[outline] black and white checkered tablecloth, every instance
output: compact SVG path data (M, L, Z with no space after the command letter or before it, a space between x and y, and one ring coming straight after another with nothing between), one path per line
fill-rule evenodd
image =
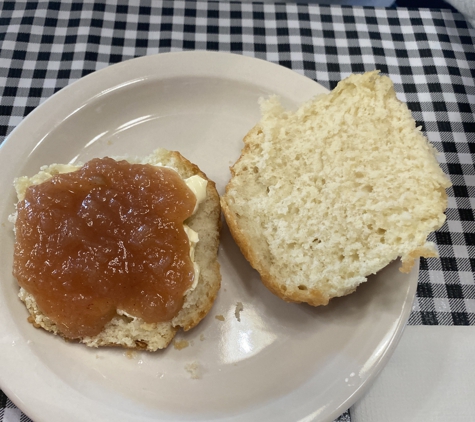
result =
M339 80L354 72L363 72L377 68L392 78L400 98L406 102L430 140L441 153L439 158L442 168L451 178L453 185L450 189L446 224L429 239L437 243L440 255L438 259L422 259L416 300L409 323L416 325L475 325L475 171L473 155L475 151L475 32L459 14L446 10L379 9L355 7L203 1L158 1L150 2L135 0L127 2L97 1L4 1L0 3L0 142L4 139L26 115L55 92L83 76L114 63L145 55L190 49L215 50L257 57L288 67L313 79L328 88L333 88ZM0 422L29 421L0 391ZM339 420L348 422L351 418L347 412Z

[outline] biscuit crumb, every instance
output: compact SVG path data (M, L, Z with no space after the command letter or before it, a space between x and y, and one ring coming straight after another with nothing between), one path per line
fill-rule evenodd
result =
M200 364L196 361L194 361L185 365L185 370L190 374L192 379L200 379L201 377L201 368Z
M244 308L242 302L237 302L236 305L235 312L235 316L239 323L240 322L241 322L240 316L241 310L242 312Z
M125 356L129 359L135 359L137 356L137 352L133 350L128 350L125 352Z
M224 321L225 320L224 316L220 314L221 315L216 315L215 318L216 319L220 321Z
M107 143L107 145L112 145L112 141L110 140L108 140Z
M180 350L181 350L189 346L191 344L186 340L174 340L174 342L173 344L175 349Z
M205 337L203 333L201 334L200 335L200 341L204 341L205 339Z

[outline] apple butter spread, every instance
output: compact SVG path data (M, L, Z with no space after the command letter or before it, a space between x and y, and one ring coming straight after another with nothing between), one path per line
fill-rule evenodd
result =
M190 254L190 242L182 223L192 215L196 202L196 197L176 171L168 168L103 158L91 160L77 171L56 175L41 184L31 186L26 190L25 198L17 204L16 235L13 272L20 285L34 297L40 310L56 324L66 337L75 338L97 335L116 314L117 308L149 323L170 321L182 307L184 294L192 285L195 274Z

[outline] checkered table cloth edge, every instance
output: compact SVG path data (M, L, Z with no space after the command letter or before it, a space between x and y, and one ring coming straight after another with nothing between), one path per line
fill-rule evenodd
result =
M155 1L153 5L132 1L125 3L88 1L83 2L57 1L4 1L0 6L0 137L1 141L36 107L56 92L81 77L114 63L150 54L196 49L228 52L256 57L280 64L315 80L330 89L351 73L379 69L393 80L400 99L406 102L431 142L440 151L439 162L451 179L454 186L448 190L449 198L446 224L429 239L438 245L440 259L422 259L416 301L408 324L475 325L475 220L473 211L475 203L475 125L474 114L475 94L475 32L459 14L446 10L377 9L356 7L199 1ZM0 421L29 421L2 393L0 397ZM339 420L348 422L351 418L347 412Z

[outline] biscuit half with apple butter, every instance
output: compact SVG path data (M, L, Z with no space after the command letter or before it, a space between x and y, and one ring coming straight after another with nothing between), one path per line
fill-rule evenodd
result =
M210 310L219 290L221 278L217 256L219 240L220 218L219 197L214 183L197 167L177 152L159 149L144 158L96 158L82 165L46 165L33 177L21 177L15 180L18 201L15 212L11 217L16 235L13 273L20 286L19 296L30 313L29 322L68 340L78 341L92 347L117 346L153 351L167 347L179 329L189 330L198 324Z

